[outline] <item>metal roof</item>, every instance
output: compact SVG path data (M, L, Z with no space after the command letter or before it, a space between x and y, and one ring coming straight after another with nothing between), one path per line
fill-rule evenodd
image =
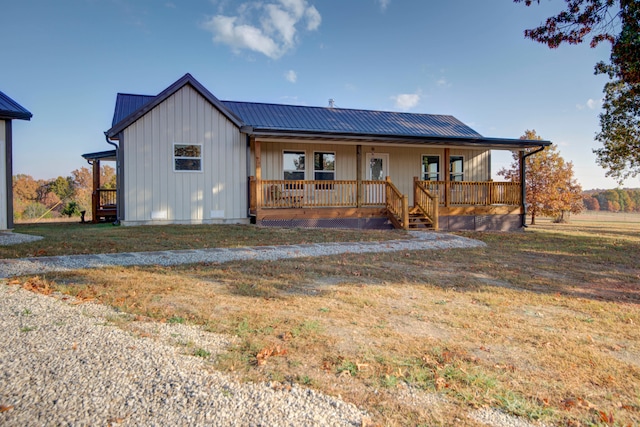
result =
M550 145L550 141L532 141L502 138L486 138L451 115L422 114L326 107L314 107L290 105L228 101L220 101L189 74L187 74L156 96L128 94L118 94L111 128L106 134L112 138L143 115L186 84L190 84L232 121L245 132L254 135L308 139L313 138L339 138L345 140L365 139L386 141L387 143L432 144L464 146L477 146L506 149L518 149Z
M0 91L0 118L5 119L15 119L30 120L33 114L31 113L19 104L4 93Z
M481 135L452 116L349 109L254 103L229 101L222 101L224 105L241 118L245 124L257 130L269 130L371 135L386 136L438 137L481 138Z
M107 150L109 151L104 151L89 153L82 154L82 157L86 159L87 160L110 160L115 161L116 159L116 150Z
M142 107L155 98L155 96L147 95L126 94L118 93L117 95L115 108L112 123L112 127L134 112Z
M123 111L128 111L130 104L143 103L140 107L123 118L115 111L113 121L117 121L105 134L110 138L115 138L119 133L185 86L189 85L215 107L232 122L239 127L243 125L242 121L229 110L207 89L192 76L187 73L156 96L148 99L148 96L140 95L134 95L124 96L122 102Z

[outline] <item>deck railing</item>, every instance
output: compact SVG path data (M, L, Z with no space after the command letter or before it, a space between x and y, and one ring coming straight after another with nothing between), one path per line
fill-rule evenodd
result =
M249 181L250 209L253 213L258 209L265 209L339 207L388 207L402 220L403 211L400 205L403 197L408 200L393 184L390 179L374 181L338 180L327 181L323 180L263 180L259 182L251 176ZM414 179L414 206L422 210L433 221L437 220L437 206L509 205L521 205L521 188L520 183L505 182L429 181Z
M409 225L409 216L408 201L407 197L400 192L391 181L389 177L387 177L386 186L386 204L388 215L390 220L396 228L408 229Z
M439 205L443 206L478 205L493 205L497 204L506 205L521 205L521 184L517 182L484 182L452 181L448 182L440 181L420 181L426 190L438 197Z
M109 207L115 207L117 198L115 189L98 189L96 191L99 197L99 207L102 208L106 206Z
M417 177L414 180L414 208L418 209L431 223L434 229L438 231L439 223L438 225L439 218L438 199L436 195L431 193L427 188L424 181L419 181Z
M259 188L254 178L250 178L251 208L255 208L254 203L259 193L261 197L260 208L341 207L382 206L386 205L385 181L361 181L361 195L358 194L358 182L354 180L265 180L261 181Z

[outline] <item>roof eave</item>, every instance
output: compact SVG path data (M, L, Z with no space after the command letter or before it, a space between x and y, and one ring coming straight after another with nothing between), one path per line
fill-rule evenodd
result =
M348 133L318 132L316 131L261 129L254 128L251 135L258 137L280 137L290 139L294 138L305 139L338 139L358 141L371 141L395 143L417 144L426 143L430 145L445 145L468 146L509 150L520 150L528 148L551 146L551 141L541 140L529 140L498 138L470 137L426 136L402 135L391 135Z
M9 120L19 119L20 120L25 120L30 121L33 116L32 113L28 112L20 112L4 111L0 111L0 119Z

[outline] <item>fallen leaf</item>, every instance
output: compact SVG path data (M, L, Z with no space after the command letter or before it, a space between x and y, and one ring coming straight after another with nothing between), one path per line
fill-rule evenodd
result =
M0 405L0 412L5 412L10 410L14 408L14 406L12 405Z

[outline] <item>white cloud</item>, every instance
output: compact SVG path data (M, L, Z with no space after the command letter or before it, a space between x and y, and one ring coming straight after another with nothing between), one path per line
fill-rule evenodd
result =
M395 102L395 107L401 110L406 111L411 109L417 106L421 99L421 95L419 92L414 94L401 94L391 97Z
M576 104L576 108L579 110L583 110L586 108L593 110L600 108L602 102L601 98L600 100L595 100L591 98L587 100L585 104Z
M290 70L286 72L285 75L286 80L292 83L296 83L297 79L297 74L294 70Z
M381 10L384 12L387 8L389 5L391 0L376 0L376 1L379 5Z
M451 83L450 83L443 77L441 77L436 83L438 87L446 88L451 87Z
M228 16L220 14L212 17L203 24L203 28L213 33L213 42L229 45L236 53L246 49L263 54L271 59L277 59L296 46L298 42L298 29L302 24L309 31L314 31L318 29L321 23L321 15L315 7L308 4L307 0L271 0L270 2L258 3L244 3L237 8L237 16Z

